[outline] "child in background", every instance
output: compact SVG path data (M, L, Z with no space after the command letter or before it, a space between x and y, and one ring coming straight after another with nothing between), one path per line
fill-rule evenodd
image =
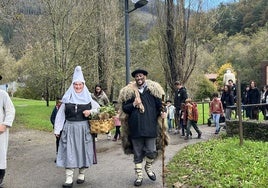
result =
M172 106L171 100L167 100L166 103L167 117L168 127L168 131L169 133L172 132L173 126L175 115L175 108L173 104Z
M198 113L197 104L193 102L192 102L191 98L187 98L185 101L184 114L184 120L183 118L184 123L187 127L186 135L184 139L187 140L189 139L190 133L190 129L192 125L193 127L198 134L198 137L196 138L200 139L202 134L202 133L199 129L197 125L198 117Z
M215 123L216 127L215 134L218 134L220 131L220 122L219 124L220 117L224 115L224 111L222 103L220 99L219 97L218 99L218 93L213 93L212 98L213 96L213 98L210 104L210 108L209 110L211 115L212 113L213 120Z
M59 109L62 102L61 101L61 97L57 97L56 100L56 104L51 114L50 119L52 126L53 124L53 128L54 130L54 126L56 115L58 111L58 109ZM56 156L58 152L58 150L60 137L56 137ZM60 134L61 136L61 133ZM56 160L55 161L56 163Z
M116 108L117 114L114 116L113 116L115 127L116 125L116 131L114 137L112 141L118 141L116 140L120 139L120 135L121 133L120 132L121 122L119 118L119 114L120 112L118 108L119 107Z

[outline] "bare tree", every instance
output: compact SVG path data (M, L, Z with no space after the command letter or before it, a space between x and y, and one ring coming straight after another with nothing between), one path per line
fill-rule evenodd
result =
M28 64L24 62L25 70L23 74L29 75L27 83L35 87L39 85L30 84L31 80L30 77L39 76L39 81L42 82L39 87L46 87L42 89L48 95L55 93L54 97L63 93L67 88L73 72L73 68L77 65L82 65L85 79L90 81L89 84L101 83L107 90L107 95L111 94L112 83L114 76L114 64L117 60L118 56L118 43L120 23L119 8L119 2L115 0L106 2L94 0L84 1L75 1L69 0L65 1L41 0L39 2L40 13L36 14L28 15L25 21L24 32L28 41L25 53L25 59Z
M157 10L158 14L159 42L159 50L162 57L162 61L166 79L170 87L170 88L174 88L174 81L179 80L185 84L191 75L196 65L197 61L197 51L205 32L204 27L204 21L205 23L204 15L202 9L202 0L188 0L190 1L180 0L176 1L170 0L165 0L164 4L160 2Z
M119 29L121 25L120 22L119 1L115 0L110 1L99 1L97 5L97 10L98 8L96 19L97 34L96 38L97 48L97 77L96 82L101 84L103 88L105 88L107 94L109 97L112 93L113 79L115 78L114 71L115 63L117 60L119 52L119 45L120 47L119 40Z

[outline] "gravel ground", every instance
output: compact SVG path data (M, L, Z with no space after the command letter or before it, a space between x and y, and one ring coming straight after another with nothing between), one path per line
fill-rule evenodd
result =
M65 170L56 166L54 162L55 158L55 137L52 133L33 130L17 129L10 130L10 138L8 154L8 166L6 175L4 188L60 188L65 179ZM120 141L114 142L110 140L107 140L107 135L98 135L98 140L96 143L98 164L91 167L86 171L86 182L81 185L77 185L75 182L73 187L88 188L132 188L135 177L133 159L133 155L125 155L123 152ZM170 143L165 152L165 164L182 148L188 145L207 140L214 136L215 127L209 127L204 125L199 127L203 133L201 139L196 139L194 138L186 141L179 135L170 134ZM150 181L145 172L142 187L147 188L157 188L163 187L162 176L162 157L158 157L160 158L154 163L153 168L157 176L156 182ZM75 181L79 170L75 169L74 181ZM194 129L192 130L194 135L195 135Z

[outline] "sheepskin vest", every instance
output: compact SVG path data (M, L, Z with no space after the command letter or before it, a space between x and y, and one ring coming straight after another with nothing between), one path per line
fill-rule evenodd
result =
M122 109L122 104L127 101L134 98L140 96L135 96L137 95L137 91L134 86L137 84L132 82L120 90L120 92L118 100L120 107L120 113L121 127L122 131L121 134L121 138L123 150L125 154L133 154L133 148L131 143L129 126L128 125L128 118L129 118L128 114L124 113ZM158 153L161 152L164 147L168 145L169 139L166 131L167 125L167 121L162 119L160 115L160 113L157 118L157 131L156 148ZM152 95L157 98L161 99L164 94L165 96L165 93L163 89L160 84L151 80L146 80L147 88Z

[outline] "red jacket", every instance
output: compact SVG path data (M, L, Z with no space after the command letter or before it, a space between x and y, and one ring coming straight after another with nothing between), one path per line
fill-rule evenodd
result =
M213 98L213 99L210 104L210 114L223 114L224 112L223 106L221 100L218 98Z
M185 126L187 124L187 120L198 121L198 113L197 104L193 102L189 102L191 103L186 103L186 104L183 110L184 115L183 118L183 122Z

